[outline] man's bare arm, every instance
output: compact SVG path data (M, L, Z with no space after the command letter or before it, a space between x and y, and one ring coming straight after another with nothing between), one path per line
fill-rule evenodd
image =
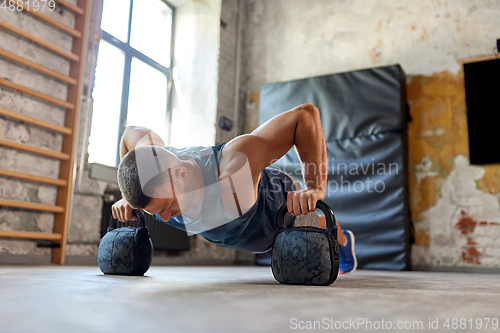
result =
M260 162L264 164L262 169L273 163L284 155L295 145L298 154L301 161L305 167L303 173L305 184L307 188L321 188L326 191L327 173L327 159L326 144L319 111L317 107L311 104L303 104L289 111L279 115L271 119L251 133L264 141L267 148L263 150L264 155Z
M159 135L149 129L144 127L132 126L128 126L125 130L120 142L120 159L122 159L126 153L132 149L142 146L147 145L152 145L165 146L164 142Z
M154 132L144 127L128 126L125 130L120 142L120 160L131 150L138 147L146 145L156 145L163 146L165 145L162 139ZM122 222L125 222L129 220L134 220L137 218L132 213L133 209L124 198L112 205L112 216Z
M300 159L304 166L303 172L305 184L304 190L300 191L290 192L287 200L289 212L296 215L305 214L315 209L315 201L324 199L327 179L327 159L325 139L318 109L313 104L303 104L289 111L272 118L250 134L237 137L226 144L224 152L233 150L244 153L248 158L253 177L256 179L262 170L280 158L295 145Z

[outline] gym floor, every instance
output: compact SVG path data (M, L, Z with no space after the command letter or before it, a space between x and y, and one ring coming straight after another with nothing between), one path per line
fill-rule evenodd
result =
M374 331L377 325L392 325L393 331L422 332L452 331L452 318L465 319L469 325L479 318L499 318L500 279L492 274L375 271L359 270L349 276L340 276L334 284L328 287L295 286L281 285L275 281L269 267L232 266L224 267L152 267L144 277L103 276L97 267L67 266L0 266L0 312L1 332L11 333L20 332L233 332L288 332L310 327L318 320L325 330L335 330L335 325L352 325L336 331ZM481 332L496 331L490 322L486 330L484 319ZM374 326L369 330L362 320L371 321ZM429 322L440 325L437 329L429 328ZM450 329L443 326L449 317ZM407 329L397 330L398 325L406 325ZM473 331L462 328L462 332Z

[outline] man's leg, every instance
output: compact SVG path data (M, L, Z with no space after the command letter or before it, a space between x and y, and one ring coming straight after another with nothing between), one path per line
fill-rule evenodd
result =
M341 227L338 222L339 221L336 221L337 229L337 237L339 245L342 246L346 245L347 241L347 237L346 236L343 232ZM320 221L319 223L319 227L322 228L326 228L326 218L323 214L323 216L319 216Z

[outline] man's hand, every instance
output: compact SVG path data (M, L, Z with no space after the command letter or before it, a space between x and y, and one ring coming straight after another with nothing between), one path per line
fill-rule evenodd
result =
M120 222L124 222L132 220L136 220L137 218L133 213L133 209L124 198L112 205L112 214L114 218L119 220Z
M288 192L287 199L287 208L290 215L295 216L300 215L304 215L316 210L316 202L319 200L323 200L325 196L325 191L321 188L308 188L301 190Z

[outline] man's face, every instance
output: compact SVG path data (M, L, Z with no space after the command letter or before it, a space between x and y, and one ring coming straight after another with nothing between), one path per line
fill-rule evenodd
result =
M144 208L144 211L149 214L152 215L156 213L165 221L168 221L171 217L175 217L181 215L181 210L177 199L169 198L153 198L149 204L149 205Z
M145 212L151 215L157 213L165 221L172 217L183 215L183 212L187 212L192 200L192 192L188 191L186 187L186 180L187 174L185 168L180 168L172 172L173 187L171 182L167 181L164 185L157 188L155 192L155 196L148 205L144 209ZM175 194L173 194L172 187L174 188Z

